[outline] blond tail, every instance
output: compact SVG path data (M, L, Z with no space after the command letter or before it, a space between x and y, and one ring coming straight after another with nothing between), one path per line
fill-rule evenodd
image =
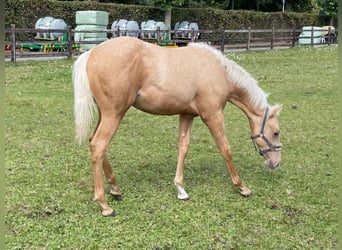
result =
M93 110L95 105L93 97L91 92L88 78L86 68L90 53L89 51L84 53L78 58L74 64L73 68L73 72L72 79L73 77L74 97L74 109L76 132L76 139L80 145L82 144L87 136L88 131L91 124L92 119L93 115Z

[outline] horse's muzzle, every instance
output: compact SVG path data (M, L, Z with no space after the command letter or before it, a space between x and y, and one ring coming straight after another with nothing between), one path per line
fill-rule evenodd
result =
M273 169L275 169L280 166L280 161L276 162L273 161L268 159L269 160L265 160L265 164L268 168Z

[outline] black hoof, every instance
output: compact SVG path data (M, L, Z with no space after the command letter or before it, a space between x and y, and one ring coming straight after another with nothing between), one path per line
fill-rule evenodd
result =
M177 200L184 201L185 202L190 200L190 197L188 197L183 199L179 199Z
M240 194L244 197L250 197L252 194L251 190L247 188L240 188L239 193L240 191Z
M114 209L110 214L106 215L102 215L105 217L115 217L115 214L116 216Z
M112 194L113 199L116 201L121 201L122 199L122 195L116 195Z

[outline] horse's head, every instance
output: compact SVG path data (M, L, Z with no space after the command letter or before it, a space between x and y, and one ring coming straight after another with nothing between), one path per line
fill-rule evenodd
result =
M280 149L281 151L280 134L280 130L277 118L281 110L282 106L280 105L276 105L272 107L267 107L262 118L255 122L253 128L252 132L254 133L252 137L253 142L255 142L254 146L258 146L259 150L259 154L265 158L265 162L266 166L272 169L278 167L281 161L281 154Z

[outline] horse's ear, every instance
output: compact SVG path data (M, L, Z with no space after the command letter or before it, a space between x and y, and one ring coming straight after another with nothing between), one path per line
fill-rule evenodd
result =
M272 107L270 117L279 116L280 113L282 109L282 105L277 104Z

